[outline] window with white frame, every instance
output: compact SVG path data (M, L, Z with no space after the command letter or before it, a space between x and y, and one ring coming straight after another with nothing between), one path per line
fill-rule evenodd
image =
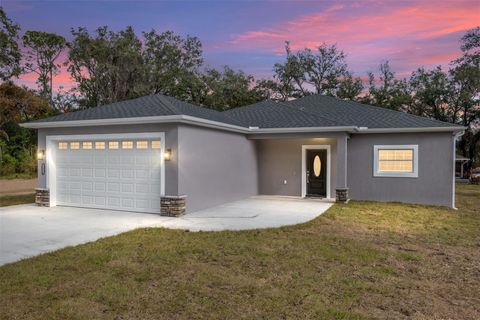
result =
M381 177L418 177L418 145L374 145L374 176Z

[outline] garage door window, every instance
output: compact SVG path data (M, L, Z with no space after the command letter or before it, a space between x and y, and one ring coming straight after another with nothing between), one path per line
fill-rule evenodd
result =
M66 142L59 142L58 144L58 148L61 150L65 150L68 149L68 143Z
M123 141L122 144L122 149L132 149L133 147L133 142L131 141Z
M152 149L160 149L160 141L155 141L157 140L151 142L152 146Z
M82 147L84 149L92 149L92 142L83 142Z
M119 143L116 141L110 141L109 144L109 149L118 149L119 147Z
M105 149L105 142L101 142L97 141L96 143L95 141L95 149Z
M148 147L148 141L137 141L136 144L136 148L139 149L147 149Z
M80 146L80 143L78 142L71 142L70 145L70 149L73 150L78 150Z

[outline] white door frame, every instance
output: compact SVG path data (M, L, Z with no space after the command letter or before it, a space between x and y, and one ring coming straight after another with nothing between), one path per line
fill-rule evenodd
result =
M51 207L56 206L56 195L57 191L56 184L56 161L55 157L56 153L56 147L55 142L59 141L90 140L94 141L97 140L124 139L148 139L155 138L160 139L161 148L160 149L161 178L160 183L160 196L163 196L165 192L165 162L164 158L165 144L165 132L144 132L140 133L125 133L103 134L93 134L71 135L46 135L46 164L47 168L46 177L46 188L49 189L50 198L49 205Z
M302 162L301 195L302 197L306 197L306 192L307 188L306 183L306 150L327 150L327 181L326 183L327 187L326 198L331 199L331 145L302 145Z

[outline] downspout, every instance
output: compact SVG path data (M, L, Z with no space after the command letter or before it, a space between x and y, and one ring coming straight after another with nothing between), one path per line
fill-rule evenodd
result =
M458 210L455 205L455 200L456 182L455 172L456 168L456 160L455 162L456 154L456 143L460 137L464 136L465 131L461 131L453 134L454 138L453 139L453 165L452 184L452 209L457 210Z

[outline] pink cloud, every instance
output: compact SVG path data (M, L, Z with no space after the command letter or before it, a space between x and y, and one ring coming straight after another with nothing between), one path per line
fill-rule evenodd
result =
M322 43L336 44L348 54L350 59L356 64L366 63L374 57L378 61L378 57L385 59L399 60L404 59L405 67L421 63L436 64L445 63L459 55L458 35L453 42L451 35L476 27L480 22L479 18L480 6L478 2L466 1L449 1L432 2L419 1L415 2L389 2L385 3L368 2L361 5L354 3L343 5L334 5L325 10L308 15L298 17L288 21L259 30L251 31L234 36L224 49L257 50L279 54L283 54L284 40L290 40L292 50L316 47ZM448 40L448 46L442 45Z

